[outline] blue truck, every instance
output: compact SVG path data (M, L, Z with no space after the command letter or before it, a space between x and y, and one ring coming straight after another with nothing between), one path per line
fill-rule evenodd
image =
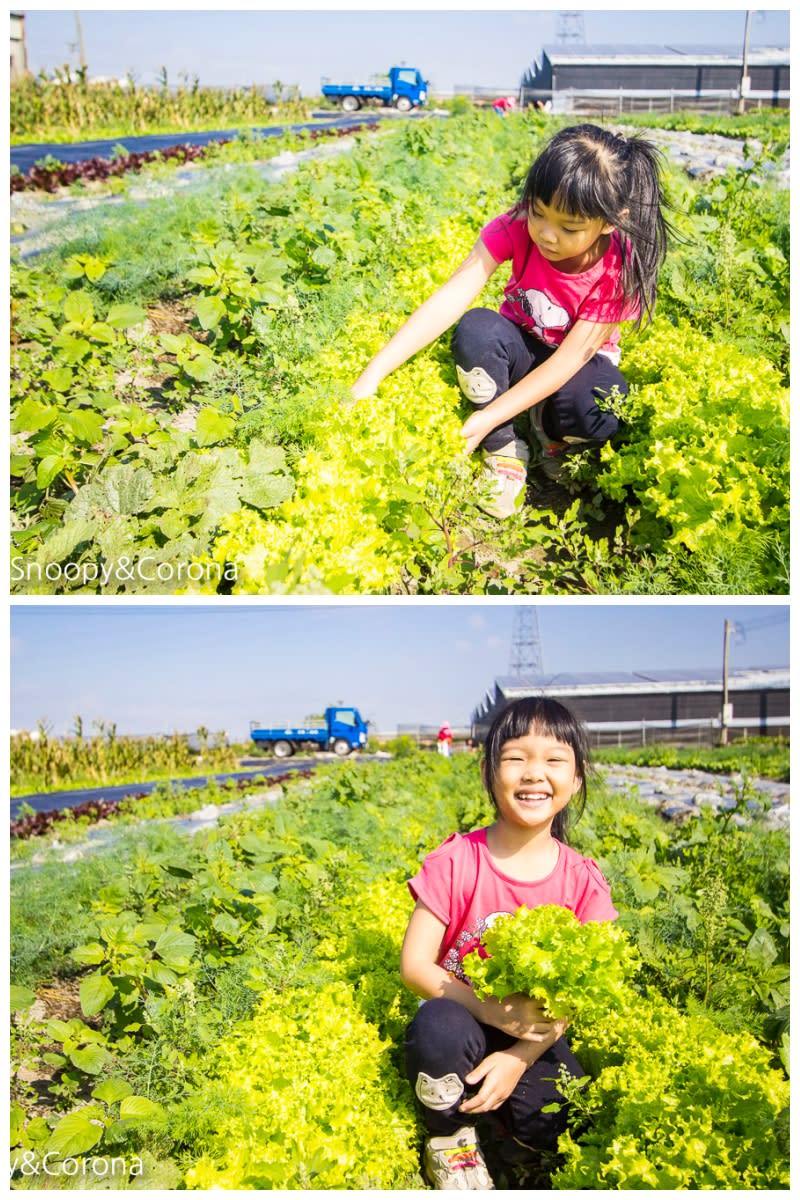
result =
M351 83L335 84L323 79L321 88L323 96L333 100L346 112L355 112L367 101L378 100L384 105L395 107L397 110L406 112L425 103L428 97L428 84L416 68L392 66L386 77L381 77L375 82L364 84Z
M342 757L365 746L368 738L368 722L364 721L357 708L333 706L326 708L324 715L324 725L295 727L263 728L256 722L250 722L251 739L258 745L271 749L277 758L285 758L304 748L330 750Z

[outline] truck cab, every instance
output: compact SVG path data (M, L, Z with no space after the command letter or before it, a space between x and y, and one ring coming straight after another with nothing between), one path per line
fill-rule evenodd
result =
M427 84L418 69L404 67L392 67L389 73L389 77L392 91L391 104L400 111L407 111L412 107L424 104L427 98Z

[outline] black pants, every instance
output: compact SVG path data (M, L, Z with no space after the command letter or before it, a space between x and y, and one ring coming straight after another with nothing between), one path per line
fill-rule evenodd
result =
M465 1087L463 1080L488 1054L513 1046L515 1039L492 1027L478 1022L463 1006L452 1000L437 997L422 1004L407 1030L405 1045L407 1075L419 1101L429 1135L436 1136L452 1134L461 1126L473 1124L477 1117L457 1111L463 1099L479 1090L481 1084ZM554 1149L559 1135L566 1127L566 1110L555 1082L562 1062L576 1078L585 1074L563 1037L523 1073L513 1092L498 1111L513 1136L526 1145L542 1150ZM554 1102L562 1102L561 1111L543 1114L542 1107Z
M454 330L452 345L460 387L477 409L484 408L553 354L555 350L494 310L475 308L467 311ZM597 354L555 393L542 402L542 423L546 434L555 441L578 439L598 446L606 441L618 430L618 417L597 407L597 397L607 395L615 385L623 396L628 394L628 384L619 370L605 355ZM489 452L499 452L514 439L513 421L493 429L480 445Z

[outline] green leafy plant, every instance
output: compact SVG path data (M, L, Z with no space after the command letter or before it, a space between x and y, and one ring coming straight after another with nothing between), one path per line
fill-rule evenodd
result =
M583 925L572 912L558 905L542 905L532 910L523 906L512 916L500 916L481 939L489 957L483 957L479 948L465 956L465 968L477 994L482 997L492 995L501 999L519 992L542 1000L549 1017L596 1022L615 1008L631 1001L629 982L638 964L638 954L624 932L613 923L589 921Z

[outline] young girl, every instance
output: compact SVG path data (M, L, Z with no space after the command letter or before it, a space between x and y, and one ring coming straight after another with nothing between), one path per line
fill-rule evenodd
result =
M483 780L497 813L492 825L464 835L454 834L426 858L419 873L408 884L416 901L401 952L401 979L425 1000L408 1028L405 1064L429 1133L424 1152L424 1171L435 1189L481 1189L493 1186L478 1144L473 1119L499 1109L515 1141L535 1151L553 1149L566 1123L555 1080L562 1062L576 1078L584 1074L563 1037L567 1022L547 1019L538 1003L523 995L479 1000L470 986L463 959L499 915L544 904L559 904L573 911L582 922L616 918L607 883L596 864L565 844L570 809L579 815L586 798L587 748L583 729L568 709L553 699L531 698L513 702L495 718L484 745ZM560 1101L560 1112L542 1112L545 1106Z
M423 303L367 366L351 390L357 399L373 394L384 377L462 317L454 333L453 348L459 385L476 409L461 429L469 452L481 446L491 497L485 508L501 518L523 505L529 452L527 444L515 431L514 418L527 411L546 475L557 478L560 458L573 447L602 444L618 430L619 418L596 402L616 390L623 397L629 388L619 370L619 322L650 318L655 301L657 276L665 255L668 229L656 147L637 136L626 138L587 123L559 131L532 165L516 206L486 225L471 252L447 282ZM511 261L511 270L500 311L468 308L502 262Z

